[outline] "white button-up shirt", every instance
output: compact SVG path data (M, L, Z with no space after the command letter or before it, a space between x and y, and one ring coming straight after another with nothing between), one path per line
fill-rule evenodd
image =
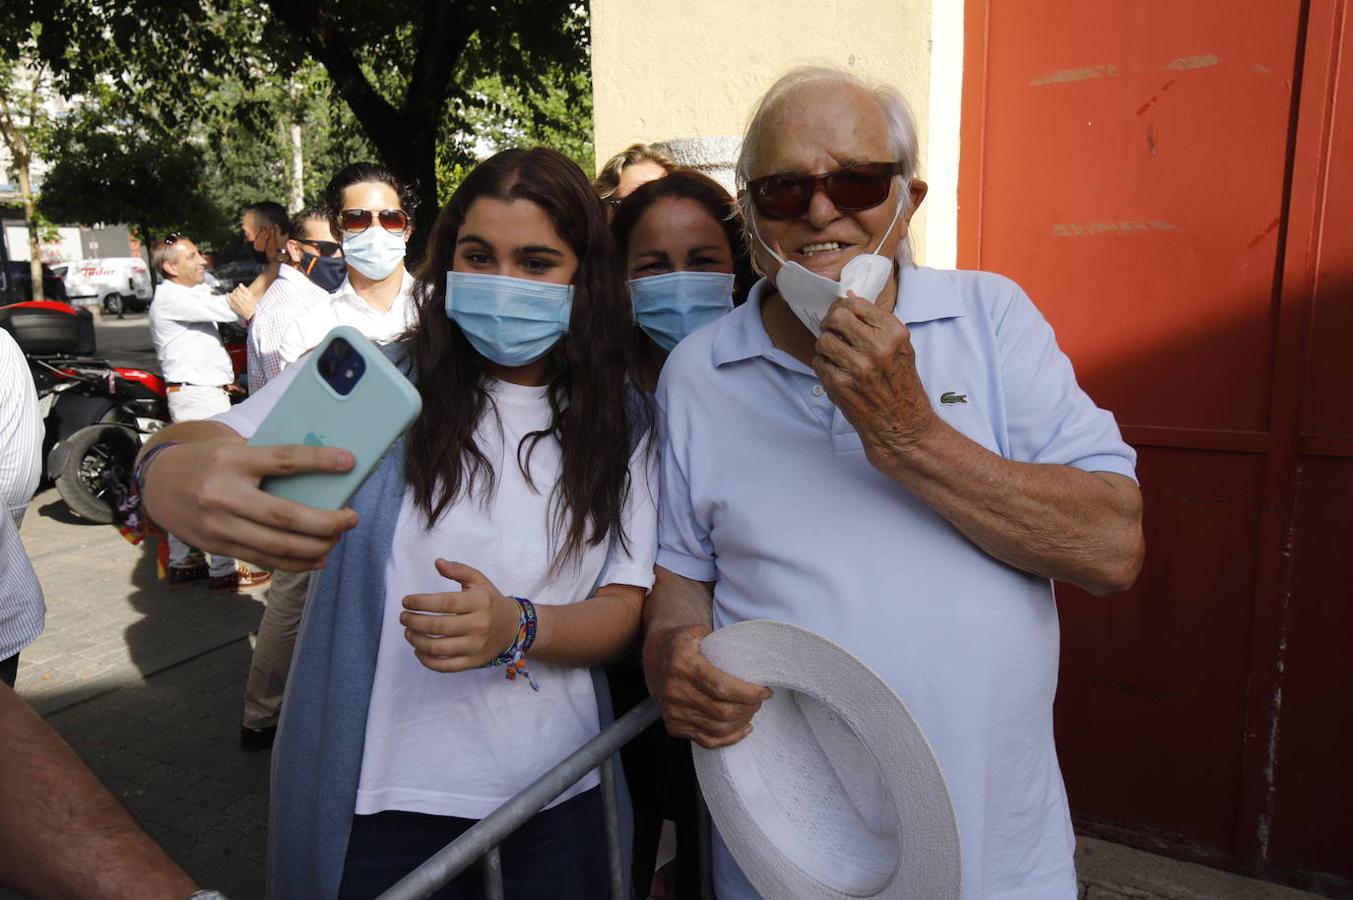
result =
M34 384L24 355L8 331L0 328L0 661L16 654L38 637L44 625L45 608L42 590L21 542L18 530L40 477L43 428Z
M389 309L384 312L375 309L356 293L349 278L331 296L331 303L308 310L296 318L282 340L279 350L284 365L288 365L318 345L333 328L339 325L348 325L355 328L366 337L379 344L391 342L410 329L415 319L415 313L412 293L415 280L406 270L402 270L402 279L398 292Z
M226 296L212 293L205 283L190 287L166 280L157 286L149 315L150 330L163 376L167 382L206 386L223 386L234 382L234 370L229 355L221 343L218 323L238 321L238 316L230 307Z
M1059 628L1050 581L1003 564L972 543L915 495L868 464L856 431L823 389L811 368L771 344L760 314L769 283L761 281L744 305L679 343L664 366L657 393L662 451L658 564L689 579L714 583L714 627L750 619L774 619L800 625L837 642L863 660L896 690L924 729L952 792L962 843L964 900L1074 900L1077 894L1070 815L1053 741L1053 701L1058 674ZM909 328L920 379L937 415L973 441L1008 460L1062 465L1134 477L1135 452L1123 442L1113 417L1082 391L1048 324L1017 284L993 274L905 268L895 313ZM714 842L716 893L727 900L756 897L721 841Z
M278 275L261 298L256 312L250 324L247 346L248 358L248 384L251 394L257 391L286 366L279 348L295 320L314 307L328 303L330 295L293 266L284 262L279 268Z

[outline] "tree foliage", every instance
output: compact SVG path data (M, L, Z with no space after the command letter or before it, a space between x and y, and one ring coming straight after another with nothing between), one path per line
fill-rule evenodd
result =
M197 234L212 229L219 231L223 223L205 195L203 151L192 143L177 141L171 133L155 133L105 117L96 106L63 121L50 140L49 152L61 162L49 172L40 201L40 210L51 219L72 223L131 222L142 242L172 232Z
M40 240L49 235L52 226L39 215L32 178L32 163L42 152L51 133L52 123L48 106L52 96L48 67L38 56L36 49L37 27L31 27L14 35L18 40L0 45L0 138L8 152L19 186L23 215L28 232L31 283L34 299L44 299L40 250Z
M101 85L122 104L128 117L148 121L166 133L187 134L209 122L205 164L237 164L250 136L266 148L294 116L294 105L283 98L294 84L323 72L320 85L332 135L359 134L361 141L334 141L318 154L331 164L369 146L384 163L418 184L422 202L417 218L420 229L428 223L458 173L475 156L508 142L545 140L590 165L590 95L586 7L571 0L0 0L0 28L39 24L39 51L66 93L90 92ZM267 168L260 173L261 187L271 187ZM305 114L313 117L320 106L310 105Z

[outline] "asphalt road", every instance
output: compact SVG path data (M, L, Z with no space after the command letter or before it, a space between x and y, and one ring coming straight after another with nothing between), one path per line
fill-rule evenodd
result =
M128 313L124 319L108 317L96 322L97 355L107 359L116 365L144 368L159 371L148 325L148 312Z

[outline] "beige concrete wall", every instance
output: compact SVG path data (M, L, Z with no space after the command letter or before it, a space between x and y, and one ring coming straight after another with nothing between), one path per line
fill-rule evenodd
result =
M596 155L599 163L631 143L694 137L740 136L752 104L785 70L801 64L833 64L897 86L909 99L920 128L921 174L925 178L928 153L932 64L930 50L932 0L647 0L591 0L592 50ZM925 260L925 207L911 229L919 259Z

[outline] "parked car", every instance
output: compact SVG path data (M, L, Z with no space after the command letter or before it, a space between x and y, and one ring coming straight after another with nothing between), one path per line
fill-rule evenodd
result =
M119 315L125 311L144 311L149 305L154 294L146 263L137 257L113 257L73 261L66 266L64 280L67 293L71 303L77 305L99 305L105 312Z
M242 260L224 263L210 270L208 274L214 277L218 283L212 286L213 291L219 293L228 293L240 284L250 284L257 276L263 272L265 265L260 262Z
M4 284L0 284L0 296L6 302L21 302L33 299L31 270L29 261L6 260ZM65 284L50 265L43 264L43 290L45 299L69 303Z

